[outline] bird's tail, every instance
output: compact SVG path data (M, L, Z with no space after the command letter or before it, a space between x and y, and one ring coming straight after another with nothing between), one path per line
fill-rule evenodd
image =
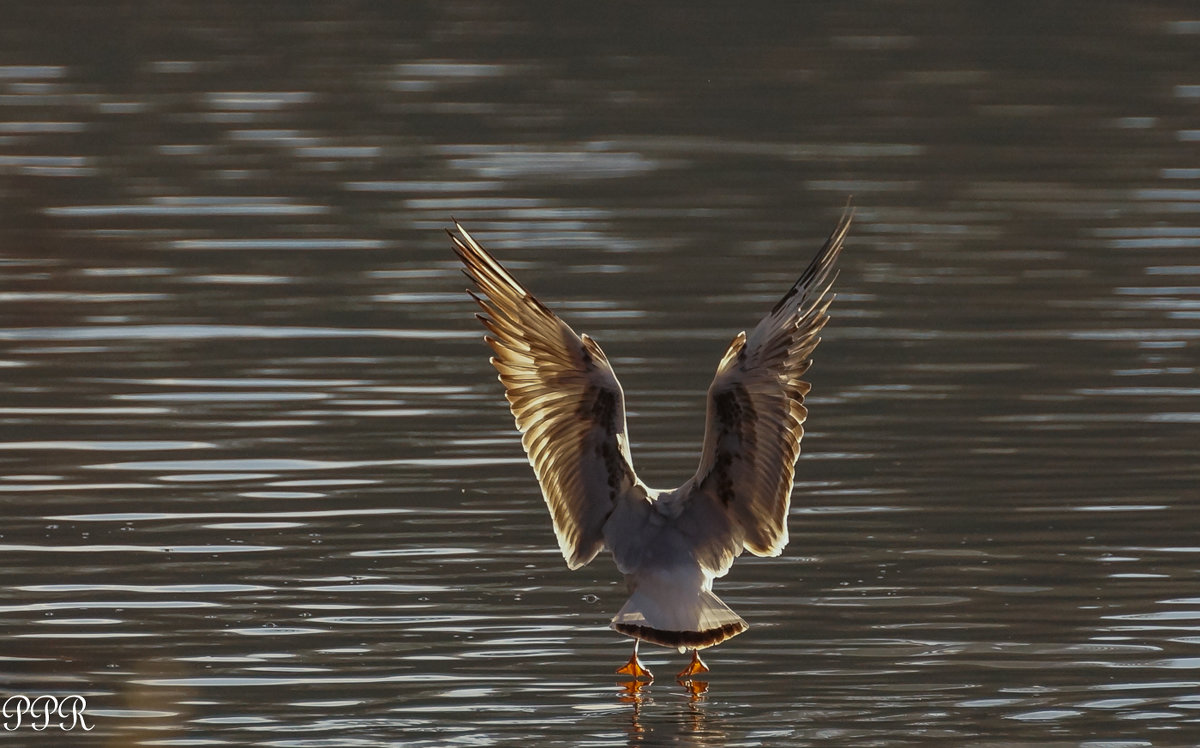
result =
M679 650L707 648L739 634L748 629L748 624L709 590L688 589L688 585L654 584L654 580L642 579L626 603L610 624L613 629L630 637Z

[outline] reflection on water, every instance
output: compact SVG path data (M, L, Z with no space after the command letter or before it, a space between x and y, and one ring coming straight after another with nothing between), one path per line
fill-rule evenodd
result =
M621 13L543 4L251 5L64 6L3 10L0 74L0 491L4 692L86 694L95 731L70 737L78 745L849 745L944 744L1183 745L1197 742L1200 626L1195 528L1200 281L1195 70L1186 67L1200 24L1186 5L1048 6L1028 15L936 0L922 5L811 6L772 2L730 14L662 3ZM858 211L831 324L811 375L815 386L786 555L740 563L718 586L752 631L712 651L708 684L624 686L612 672L627 648L606 626L624 591L607 559L572 574L563 567L442 230L453 215L505 259L542 298L605 345L627 389L634 457L649 484L675 485L692 470L703 426L703 394L730 336L754 323L794 277L852 193ZM675 652L645 651L652 669L680 669Z

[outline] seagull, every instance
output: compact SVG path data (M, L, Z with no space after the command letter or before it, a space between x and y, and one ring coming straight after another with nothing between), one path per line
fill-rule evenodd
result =
M677 676L681 681L708 670L698 652L744 632L749 624L711 592L714 579L725 575L744 549L757 556L779 556L788 541L787 519L811 384L802 380L827 320L836 263L853 216L849 208L799 279L750 332L738 332L721 359L707 394L707 421L699 465L694 475L673 491L648 488L635 473L630 452L623 392L608 358L593 337L577 333L532 294L455 220L456 233L447 230L465 273L479 292L467 291L483 311L475 315L487 330L485 338L529 459L550 512L559 547L569 569L581 568L607 547L626 583L631 597L611 620L611 629L634 639L633 656L616 672L636 678L654 678L637 656L640 641L692 653L691 663Z

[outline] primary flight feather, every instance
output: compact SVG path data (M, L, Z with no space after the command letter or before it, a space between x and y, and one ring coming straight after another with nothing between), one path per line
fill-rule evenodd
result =
M849 209L799 279L750 333L739 332L722 358L708 392L706 429L698 470L685 484L669 492L648 488L635 474L628 444L623 391L603 350L588 334L579 335L530 293L459 224L451 235L455 250L479 293L469 292L483 311L476 315L488 331L485 338L549 510L562 554L571 569L582 567L607 546L627 582L631 597L610 623L615 630L636 639L633 657L618 671L635 676L651 675L637 658L637 640L693 651L693 660L680 678L707 670L697 652L745 631L748 624L711 592L713 578L723 576L743 549L760 556L778 556L787 543L787 518L810 386L802 379L826 322L837 260L853 216Z

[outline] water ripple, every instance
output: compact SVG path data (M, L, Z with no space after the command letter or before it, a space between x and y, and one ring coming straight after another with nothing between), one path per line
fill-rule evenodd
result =
M414 329L358 329L287 326L264 326L221 324L189 325L99 325L83 327L0 328L0 340L29 341L58 340L168 340L275 339L338 338L390 338L406 340L473 339L478 336L473 332Z

